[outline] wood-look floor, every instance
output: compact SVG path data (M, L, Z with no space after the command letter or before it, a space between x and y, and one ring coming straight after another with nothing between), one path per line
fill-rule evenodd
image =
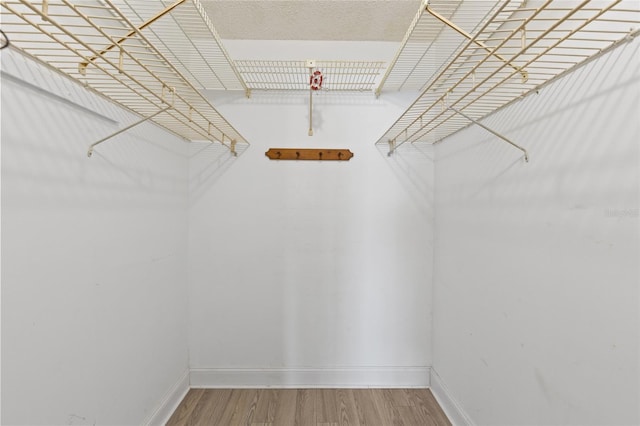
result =
M169 420L167 426L189 425L224 426L240 425L245 426L426 426L451 426L429 389L191 389Z

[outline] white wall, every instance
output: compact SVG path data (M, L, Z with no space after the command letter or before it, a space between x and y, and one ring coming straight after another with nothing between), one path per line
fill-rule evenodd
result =
M187 144L149 124L100 145L90 160L86 155L87 145L138 119L42 67L33 64L6 49L2 54L2 424L139 424L148 419L169 390L185 373L188 366L186 272L187 200Z
M202 160L191 161L189 235L190 353L194 384L208 386L231 384L329 385L402 384L408 380L427 385L427 368L430 364L430 310L432 247L432 188L433 166L429 151L411 160L401 156L389 160L373 144L400 112L409 99L398 96L377 100L370 94L352 95L320 93L314 100L314 136L308 137L308 93L254 93L251 99L211 96L217 107L252 144L227 173L207 180ZM321 162L271 161L263 154L271 147L349 148L356 155L348 162ZM416 171L423 183L405 186L396 173L398 168ZM339 367L341 374L322 373ZM264 370L276 372L265 377ZM408 373L401 367L414 367Z
M521 153L474 126L437 145L436 192L433 366L473 423L485 425L630 425L639 423L639 254L639 147L640 44L637 40L606 55L490 118L485 122L528 149L532 160L528 165L520 159Z

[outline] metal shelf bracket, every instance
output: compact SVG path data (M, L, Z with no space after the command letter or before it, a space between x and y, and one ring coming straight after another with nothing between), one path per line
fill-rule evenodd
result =
M529 162L529 158L527 150L518 145L499 133L484 125L478 121L467 115L458 110L451 107L449 107L446 109L460 115L475 124L487 131L498 137L511 145L523 152L525 162Z
M139 125L172 108L171 106L166 107L160 110L155 113L119 130L118 131L107 136L91 144L86 155L91 158L95 145L96 146L106 141Z

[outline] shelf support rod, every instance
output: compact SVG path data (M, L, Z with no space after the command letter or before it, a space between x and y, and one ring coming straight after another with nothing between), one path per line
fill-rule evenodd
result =
M431 9L428 0L425 6L425 10L432 16L452 29L478 46L482 48L501 61L510 66L521 74L523 83L527 82L528 78L528 73L520 67L514 65L505 58L497 53L494 52L492 48L488 46L468 33L463 29L450 20Z
M312 113L313 111L312 105L313 89L311 84L310 83L309 96L309 125L308 136L313 136ZM309 70L310 78L312 75L312 69L310 66Z
M527 150L518 145L504 136L488 127L484 125L478 121L456 109L451 107L446 108L455 113L460 115L475 124L494 135L508 143L523 152L524 156L525 162L529 162L529 158Z
M168 106L151 115L144 118L111 134L110 135L99 140L90 145L87 154L88 157L91 157L93 152L94 147L106 141L139 125L170 109L173 107Z

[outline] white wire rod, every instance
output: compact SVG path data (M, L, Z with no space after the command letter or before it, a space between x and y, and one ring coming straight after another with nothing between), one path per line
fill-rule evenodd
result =
M102 25L100 25L100 28L104 30L125 31L126 31L126 29L120 26ZM88 17L87 18L93 22L95 20L99 20L103 18L97 18L86 15L84 15ZM65 24L66 27L77 27L81 28L85 26L69 24ZM125 42L126 40L123 35L122 38L121 42L117 45L119 45Z
M267 66L271 68L286 68L293 65L298 68L302 68L308 71L308 69L304 61L294 60L236 60L235 62L239 68L261 66ZM380 66L385 63L382 61L356 61L334 60L316 60L316 68L332 68L341 69L350 68L344 65L350 63L352 68L364 64L371 64L371 66Z
M87 16L91 19L98 19L102 20L109 21L119 22L119 19L113 16L95 15L88 15L87 13ZM118 28L122 29L122 27L112 27L114 28ZM78 7L82 8L81 6Z
M633 20L629 20L609 19L604 19L600 22L620 23L633 24L637 24L638 22ZM636 11L635 11L636 13L638 12Z
M548 51L550 52L545 53L544 57L557 57L578 58L587 58L591 56L591 55L580 54L576 53L560 53L554 52ZM553 48L557 51L561 50L562 48L561 46L557 46ZM620 40L615 40L614 43L618 41ZM569 48L569 50L574 50L570 48Z
M145 122L166 111L172 107L170 106L162 109L153 114L138 121L130 125L125 127L110 135L97 141L90 145L86 155L91 158L95 145L96 146L110 139L131 129L132 128L137 126Z
M592 38L587 38L579 37L571 40L571 41L580 42L604 43L610 43L611 41L615 41L615 39L611 40L606 40L599 38L598 39ZM578 46L574 48L580 49L591 50L598 50L600 49L596 47L590 48L592 47L582 46ZM565 48L569 48L571 47L567 47Z
M584 33L605 34L619 35L620 34L626 33L629 31L621 30L594 30L584 29L580 32ZM599 22L603 22L600 19ZM636 22L633 22L637 24L637 20ZM632 22L628 22L631 23L633 23Z
M109 12L109 8L104 6L99 5L85 4L79 4L78 6L83 8L90 9L96 9L105 11ZM50 8L58 5L54 4L49 4L49 6Z
M485 96L491 93L495 89L503 84L507 80L513 77L517 73L512 71L512 73L488 89L474 100L466 104L462 109L465 109ZM584 22L582 26L574 29L571 33L566 35L565 39L569 39L573 33L580 31L580 28L585 26L609 10L622 0L617 0L607 8L600 10L598 15L594 15L588 20ZM423 132L417 137L413 137L418 132L425 128L443 114L441 113L420 129L412 134L413 140L411 142L416 141L421 138L427 133L434 130L433 129ZM450 106L456 105L468 96L469 94L474 93L473 88ZM498 69L478 85L483 84L500 71L500 69ZM545 34L541 34L538 38L531 43L530 46L534 44L539 40L543 38ZM523 66L528 66L531 62L537 60L534 58ZM520 54L516 55L515 57L519 56L522 52L526 51L528 47L525 47ZM547 50L553 49L555 47L550 45ZM556 44L563 42L565 40L559 40ZM547 30L552 32L553 26ZM558 26L561 22L556 23ZM440 126L438 125L433 128Z

